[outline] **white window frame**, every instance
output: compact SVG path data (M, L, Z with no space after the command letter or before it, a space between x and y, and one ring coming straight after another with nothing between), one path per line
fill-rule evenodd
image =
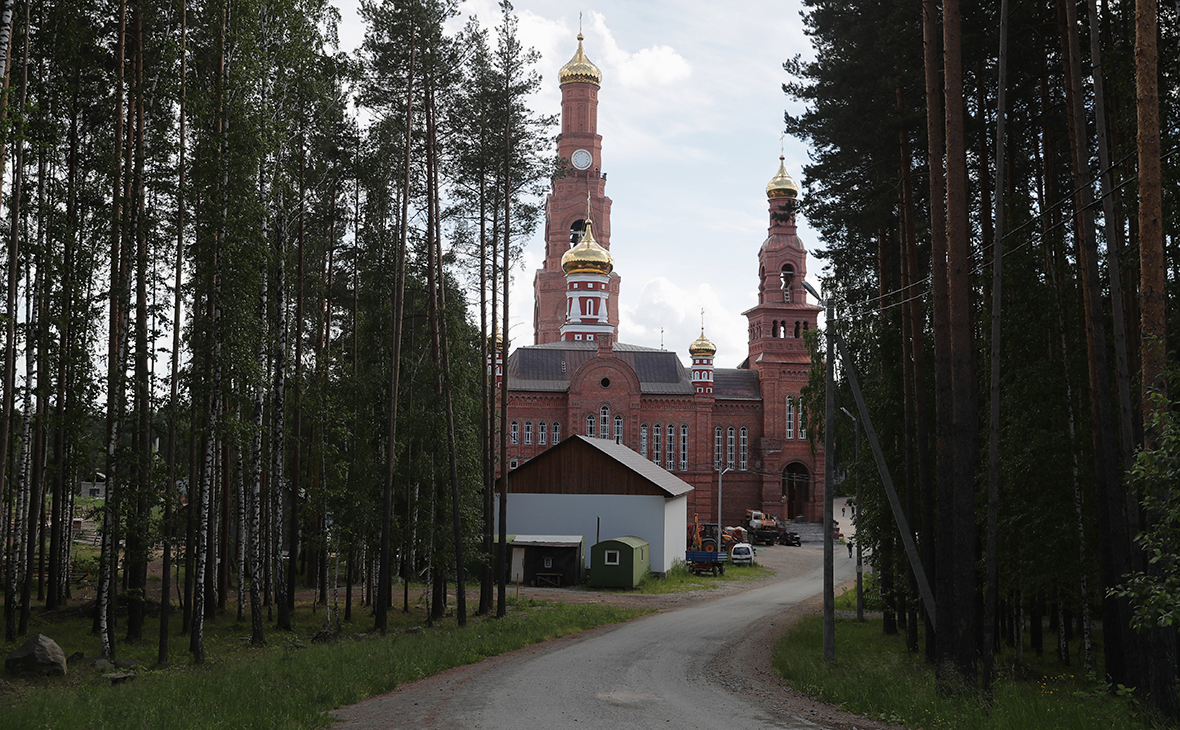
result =
M510 443L514 445L519 444L519 425L517 421L512 421L510 428Z
M675 425L670 423L667 426L666 432L667 436L667 443L665 451L665 460L666 470L671 471L675 470L676 444L676 432Z
M621 443L621 441L623 430L623 417L617 414L614 418L614 439L617 443Z
M722 462L723 437L722 428L719 426L715 427L714 450L714 466L715 470L720 470Z
M604 565L611 566L617 566L621 564L621 551L617 550L604 550Z
M739 444L739 469L744 471L748 469L749 443L748 430L745 426L740 429Z
M661 441L662 425L657 423L653 425L653 431L652 435L653 445L653 452L652 461L658 465L661 463L662 454Z
M786 401L786 426L784 436L787 439L794 439L794 430L795 408L793 396L787 396Z
M526 421L524 427L524 445L532 445L533 441L533 425L531 421Z
M680 442L680 470L683 471L687 470L688 466L688 424L682 424L680 428L680 433L681 437Z
M538 425L538 445L546 445L547 439L547 425L545 421L541 421Z
M555 421L552 425L552 443L555 445L560 442L561 429L561 425L559 421Z
M645 423L640 425L640 447L639 452L642 457L646 459L647 458L648 444L648 425Z
M592 414L586 417L586 436L593 439L596 435L596 431L597 417Z
M608 439L610 438L610 409L609 405L603 405L600 409L600 420L599 431L601 438Z
M735 465L735 429L731 426L727 428L726 437L726 466L732 469Z

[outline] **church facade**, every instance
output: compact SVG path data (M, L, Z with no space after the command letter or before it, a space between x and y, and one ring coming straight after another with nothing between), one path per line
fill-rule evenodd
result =
M601 72L585 55L581 33L574 58L561 69L562 111L558 154L568 162L568 173L555 179L546 201L545 258L534 278L534 344L516 348L503 368L497 363L498 385L508 388L509 471L573 434L618 442L695 487L688 497L688 517L717 522L719 480L722 484L723 524L740 525L747 509L759 509L785 519L822 520L824 482L822 445L814 450L807 437L800 393L811 367L802 332L815 328L820 307L806 301L802 284L806 271L806 253L796 232L795 211L799 189L782 164L768 186L769 234L751 261L751 274L759 279L758 304L744 313L748 321L748 353L739 368L715 368L716 348L704 334L686 345L687 367L676 352L617 341L620 278L610 254L610 199L606 196L597 113Z

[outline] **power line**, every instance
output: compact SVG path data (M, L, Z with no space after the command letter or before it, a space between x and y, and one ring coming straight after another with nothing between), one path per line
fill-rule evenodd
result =
M853 304L845 314L846 317L857 317L869 314L876 314L921 298L930 293L932 289L928 287L914 296L880 307L870 306L876 302L897 296L916 286L930 283L932 277L928 276L923 279L892 291ZM1037 223L1056 210L1073 201L1078 193L1087 187L1092 187L1102 176L1118 167L1138 152L1131 152L1094 176L1086 183L1035 216L1002 236L1001 240L1005 241ZM1032 231L1042 237L1071 222L1083 211L1099 206L1106 196L1098 195L1091 203L1050 227ZM1137 171L1125 179L1106 194L1111 195L1126 185L1139 179ZM1004 257L1014 254L1033 242L1034 238L1030 236L1021 244L1004 252ZM1180 151L1180 145L1160 156L1161 162ZM971 270L976 274L980 273L986 262L982 260ZM983 253L993 247L995 243L988 243L979 249L981 260Z

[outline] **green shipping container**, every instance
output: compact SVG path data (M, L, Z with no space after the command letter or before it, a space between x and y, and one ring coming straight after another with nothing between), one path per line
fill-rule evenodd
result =
M636 588L650 569L651 550L648 541L634 536L625 536L602 541L591 547L591 566L590 583L591 587L616 588Z

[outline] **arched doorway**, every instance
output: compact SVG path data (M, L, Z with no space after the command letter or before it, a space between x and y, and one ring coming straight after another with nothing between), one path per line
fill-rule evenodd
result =
M782 479L782 498L785 508L785 519L790 520L804 514L804 504L810 500L811 475L806 466L798 462L792 462L783 470Z

